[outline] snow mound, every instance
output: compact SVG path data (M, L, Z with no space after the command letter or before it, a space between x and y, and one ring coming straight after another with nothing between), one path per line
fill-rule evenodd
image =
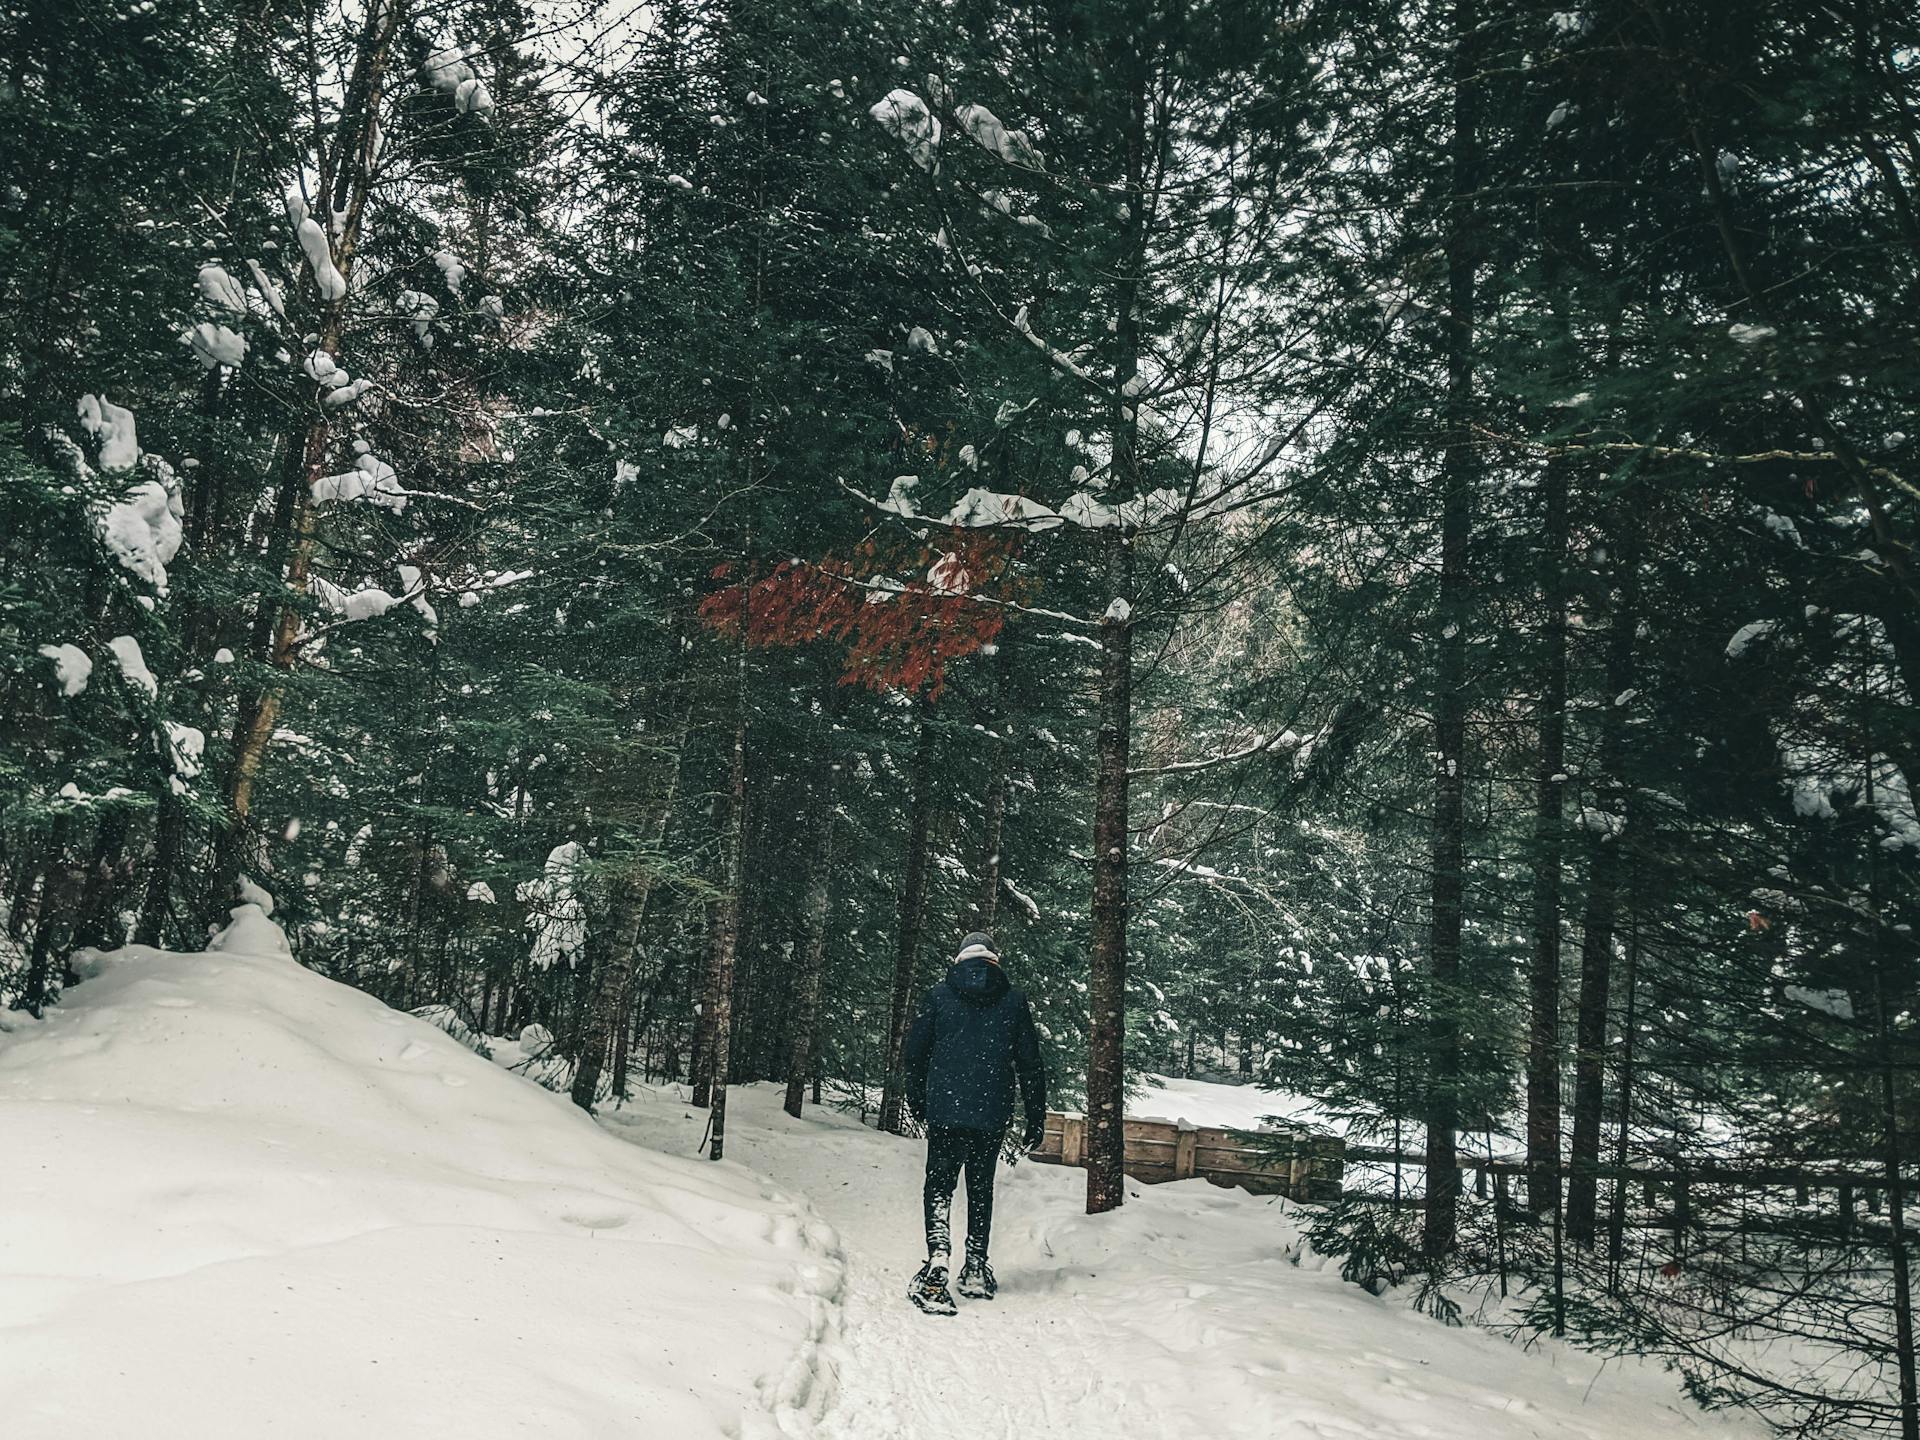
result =
M243 903L207 953L177 954L139 946L75 956L84 980L40 1021L0 1036L0 1127L10 1160L0 1174L0 1409L10 1440L89 1436L208 1437L403 1435L414 1437L805 1436L826 1397L811 1360L831 1323L841 1272L833 1232L743 1170L621 1144L560 1098L485 1061L437 1029L295 964L281 931L256 903Z

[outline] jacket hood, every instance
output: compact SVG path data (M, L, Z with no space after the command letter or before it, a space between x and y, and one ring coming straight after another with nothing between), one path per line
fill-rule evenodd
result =
M958 961L951 966L945 982L962 1000L977 1006L991 1005L1000 999L1011 987L1000 966L978 956Z

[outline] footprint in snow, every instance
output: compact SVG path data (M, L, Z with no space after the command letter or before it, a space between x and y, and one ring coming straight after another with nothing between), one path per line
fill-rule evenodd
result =
M410 1040L396 1058L403 1063L419 1059L429 1054L429 1047L416 1040Z
M565 1223L589 1230L610 1230L624 1227L628 1222L628 1217L624 1215L578 1215L566 1214L559 1217Z
M443 1073L440 1077L443 1083L449 1087L458 1088L466 1086L468 1082L462 1077L449 1073Z
M154 1004L159 1007L168 1008L192 1008L196 1002L185 997L169 996L155 998Z

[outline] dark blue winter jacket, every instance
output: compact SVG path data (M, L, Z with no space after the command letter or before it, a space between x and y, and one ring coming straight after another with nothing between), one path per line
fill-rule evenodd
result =
M955 962L945 979L929 992L905 1042L906 1097L912 1114L933 1126L988 1131L1004 1131L1013 1114L1016 1076L1028 1129L1038 1130L1046 1114L1046 1078L1036 1029L1026 997L1011 986L1000 967L979 956Z

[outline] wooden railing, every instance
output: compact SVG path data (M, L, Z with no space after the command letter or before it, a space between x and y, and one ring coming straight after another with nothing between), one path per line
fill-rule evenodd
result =
M1124 1170L1130 1176L1148 1185L1201 1177L1213 1184L1314 1203L1335 1201L1341 1197L1345 1142L1339 1137L1298 1130L1257 1133L1155 1120L1129 1119L1124 1122ZM1085 1165L1086 1117L1049 1112L1041 1146L1030 1155L1038 1162L1076 1166Z

